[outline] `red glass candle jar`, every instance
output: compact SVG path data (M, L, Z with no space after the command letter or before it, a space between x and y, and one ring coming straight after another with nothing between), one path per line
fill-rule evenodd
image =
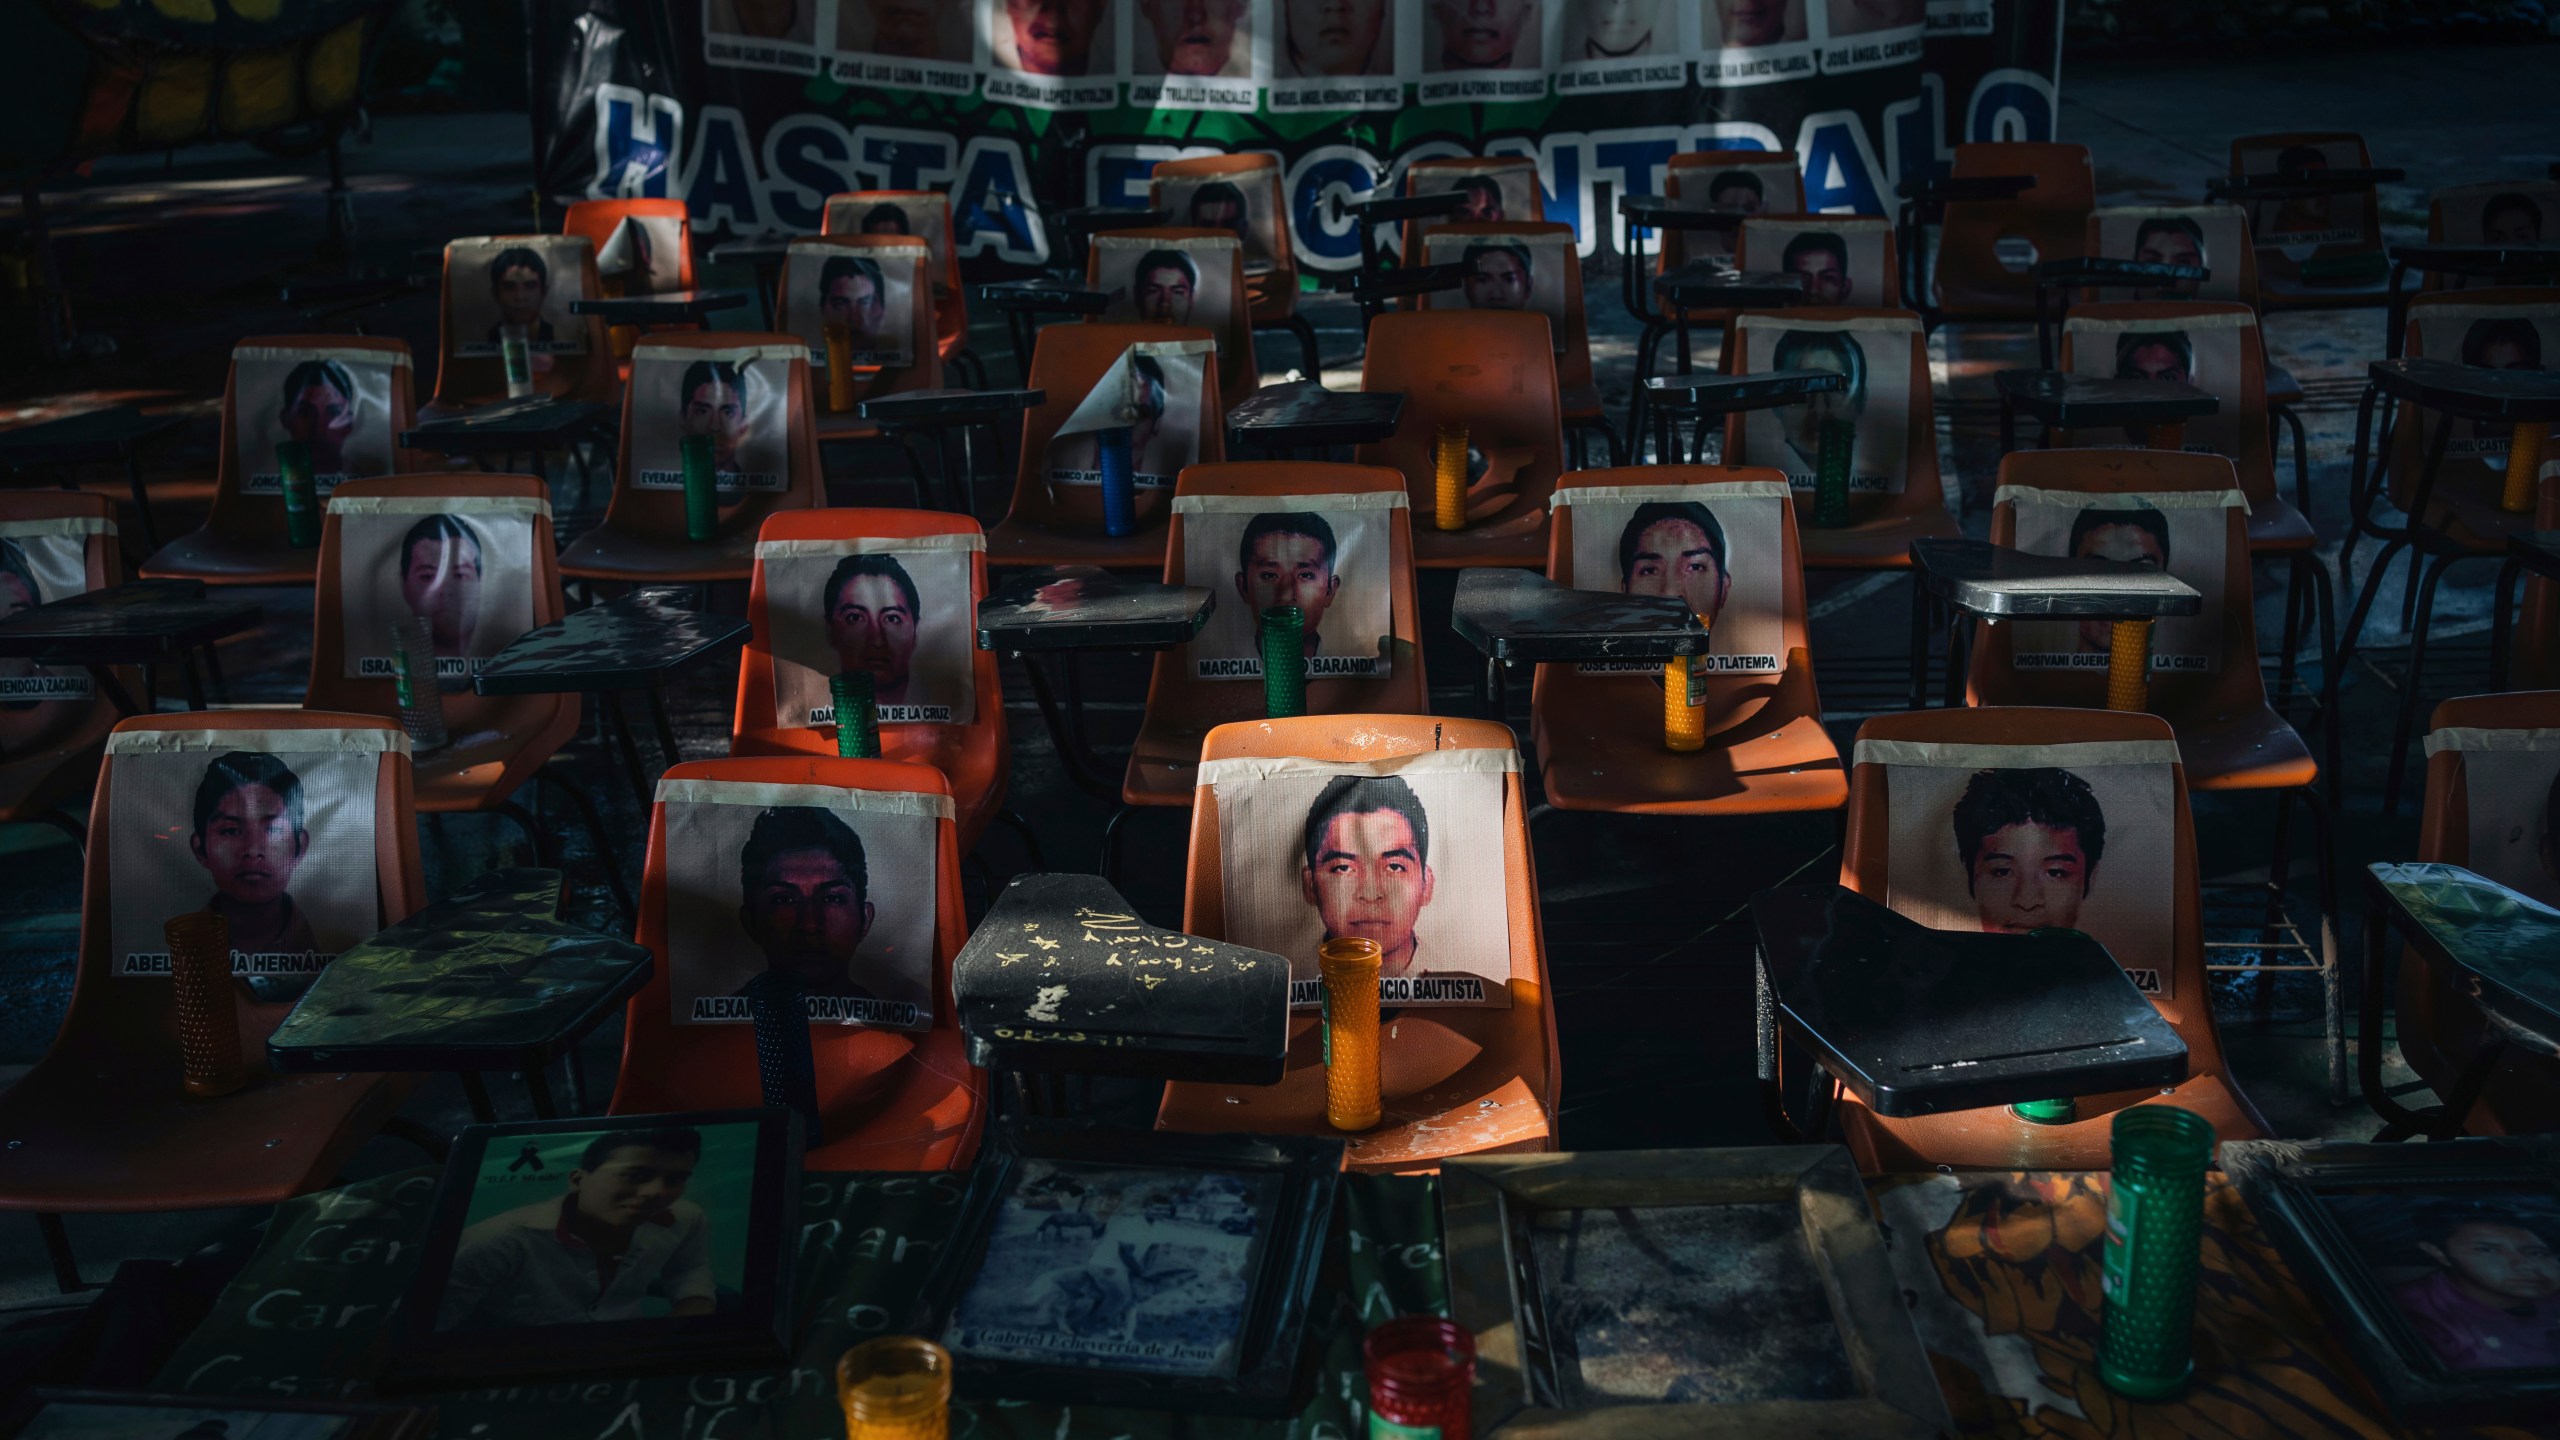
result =
M1474 1376L1475 1344L1471 1333L1448 1319L1419 1315L1392 1319L1370 1332L1363 1343L1370 1397L1369 1440L1471 1440L1471 1389Z

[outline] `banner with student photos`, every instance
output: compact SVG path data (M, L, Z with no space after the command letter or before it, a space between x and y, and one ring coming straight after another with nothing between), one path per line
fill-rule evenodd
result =
M1516 751L1455 748L1367 762L1331 762L1291 757L1221 758L1201 763L1198 782L1215 790L1226 940L1289 958L1292 1008L1317 1008L1323 1004L1318 948L1328 938L1373 938L1383 950L1379 997L1385 1005L1508 1007L1511 972L1505 846L1506 776L1519 768Z
M1258 617L1273 605L1295 605L1305 616L1305 675L1311 679L1382 679L1393 674L1392 515L1409 504L1403 491L1291 495L1181 495L1172 504L1184 527L1183 583L1208 587L1218 598L1200 634L1183 648L1193 677L1203 680L1259 680L1263 674Z
M2495 304L2441 303L2432 300L2409 311L2418 334L2410 353L2482 368L2538 371L2560 367L2560 303ZM2512 428L2506 424L2446 416L2451 426L2439 483L2449 478L2468 478L2502 484ZM2439 417L2426 416L2423 426L2409 426L2413 439L2423 435L2429 444ZM2546 445L2542 464L2546 473L2560 460L2560 455Z
M2209 273L2205 280L2172 282L2153 286L2105 286L2096 292L2101 300L2195 300L2238 303L2255 298L2242 292L2243 267L2250 263L2246 213L2241 207L2226 204L2179 207L2127 206L2101 208L2093 213L2097 232L2096 255L2107 258L2204 267Z
M1908 472L1913 388L1911 338L1921 332L1916 316L1882 316L1835 320L1794 319L1781 314L1744 314L1735 322L1742 343L1742 373L1805 369L1831 370L1848 376L1847 390L1815 395L1802 404L1745 412L1741 453L1734 462L1780 469L1795 492L1808 495L1816 488L1822 423L1833 419L1851 421L1855 429L1848 491L1853 495L1900 495Z
M609 288L618 281L624 295L637 296L675 293L682 288L684 252L687 241L685 222L679 216L625 214L597 251L598 276Z
M2243 311L2159 319L2123 319L2075 313L2065 323L2069 373L2106 378L2180 379L2220 399L2218 411L2186 420L2183 449L2190 453L2217 454L2238 463L2246 453L2243 331L2255 332L2255 317ZM2106 448L2148 448L2150 429L2145 425L2073 432L2073 444Z
M1885 901L1897 912L1935 929L2024 934L2040 928L2075 928L2099 940L2146 995L2172 999L2175 932L2174 740L2007 746L1861 740L1855 745L1854 764L1885 766L1890 820Z
M343 480L388 475L397 470L393 387L408 385L409 354L371 349L240 345L232 351L232 383L238 472L244 494L281 496L283 484L275 450L279 443L296 440L310 447L315 488L324 498Z
M241 731L119 731L107 737L110 762L110 953L117 976L167 977L171 969L164 925L178 915L211 910L229 921L235 976L308 980L340 953L381 929L375 805L381 755L410 753L408 738L393 729Z
M1554 351L1563 353L1570 334L1567 266L1579 268L1571 232L1547 230L1493 234L1457 233L1445 228L1434 232L1425 243L1427 264L1460 263L1467 268L1459 289L1430 293L1425 303L1432 309L1485 309L1534 312L1548 316Z
M328 510L337 520L344 676L363 679L393 679L391 625L419 618L429 622L439 678L460 681L478 673L491 657L534 627L533 531L536 517L549 518L549 503L534 497L333 496Z
M777 970L799 985L809 1022L910 1030L930 1028L934 1011L937 825L954 814L949 796L804 785L691 779L660 781L656 793L666 831L666 949L673 1024L752 1024L747 984Z
M588 238L563 234L459 238L447 243L445 254L446 322L450 353L464 357L498 357L502 352L502 328L509 323L527 326L529 350L535 355L585 354L588 323L569 308L584 296L585 270L593 251Z
M98 515L36 519L0 520L0 621L43 605L89 592L87 553L92 535L116 536L116 523ZM0 753L14 750L44 729L53 702L90 700L94 694L94 680L86 666L44 666L26 659L0 659Z
M1886 255L1894 227L1888 220L1846 216L1813 218L1756 216L1742 222L1737 264L1747 269L1777 271L1802 276L1806 285L1804 304L1819 306L1884 307L1894 278Z
M1045 453L1044 473L1050 486L1100 486L1099 435L1104 429L1130 428L1134 487L1141 489L1172 489L1182 469L1200 461L1204 379L1216 349L1213 341L1185 340L1134 344L1104 371L1053 436Z
M2423 744L2427 757L2451 751L2461 754L2467 815L2465 868L2548 905L2560 905L2560 730L2446 727L2430 731Z
M1794 155L1771 153L1760 159L1735 158L1710 165L1668 167L1666 197L1681 208L1795 215L1803 210L1803 182ZM1714 229L1676 229L1663 231L1658 239L1670 253L1672 265L1707 263L1732 266L1739 246L1739 219Z
M2155 673L2201 674L2221 671L2225 583L2229 540L2228 513L2248 508L2239 490L2100 494L2005 485L1998 488L1994 504L2015 506L2014 548L2027 554L2136 563L2166 572L2203 596L2198 614L2155 618L2150 629L2150 669ZM2016 669L2107 671L2113 625L2105 620L2058 621L2014 620L2012 661Z
M916 363L917 307L930 294L925 269L930 254L925 248L853 248L823 239L803 239L788 244L776 328L803 341L813 373L823 374L837 359L828 341L829 326L845 326L852 344L851 364L865 368L903 368Z
M1157 208L1167 211L1167 225L1232 230L1241 245L1244 268L1248 275L1270 271L1285 258L1286 230L1274 208L1276 161L1266 167L1216 174L1157 175L1152 182Z
M837 724L831 686L834 676L863 669L873 676L878 718L882 723L969 724L974 718L974 610L970 556L984 550L983 535L968 533L899 537L763 540L756 546L774 674L775 726L787 729Z
M1779 674L1786 663L1782 534L1792 491L1776 481L1669 486L1567 486L1556 491L1551 508L1571 511L1573 589L1680 599L1710 626L1710 652L1692 663L1693 675ZM1577 673L1663 675L1661 661L1577 661Z
M682 440L692 434L711 438L717 489L725 497L744 492L781 492L789 487L791 439L789 404L792 362L809 360L809 351L797 344L707 349L643 343L636 347L626 399L632 486L639 489L682 490Z

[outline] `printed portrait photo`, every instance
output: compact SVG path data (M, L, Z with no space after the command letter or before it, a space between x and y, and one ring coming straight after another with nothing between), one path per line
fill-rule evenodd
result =
M1200 1377L1233 1375L1279 1181L1277 1175L1162 1170L1026 1158L999 1205L986 1248L940 1339L955 1356Z
M584 269L590 249L587 239L560 234L456 239L446 247L446 275L453 353L460 356L498 356L505 326L523 325L534 356L585 353L587 321L570 313L570 305L583 297Z
M434 1323L439 1332L503 1330L721 1314L743 1305L747 1245L754 1200L758 1127L749 1121L693 1125L673 1121L493 1138L481 1159Z
M351 678L392 679L390 629L393 623L421 618L429 622L440 676L459 680L477 673L490 658L533 627L532 506L405 497L366 497L367 507L355 513L339 512L345 674Z
M1825 424L1845 421L1853 440L1849 487L1852 495L1899 494L1906 477L1911 395L1910 327L1890 321L1790 322L1779 316L1746 316L1738 323L1744 336L1744 371L1831 370L1847 377L1847 389L1814 395L1802 404L1747 412L1743 425L1745 463L1779 467L1799 493L1815 489Z
M951 239L944 223L945 201L941 195L925 192L880 195L849 194L829 197L823 217L823 233L910 236L927 242L930 274L938 277L947 272Z
M2431 200L2439 218L2442 244L2534 247L2560 238L2560 180L2512 180L2438 190Z
M2517 305L2433 304L2410 312L2418 327L2416 354L2489 369L2543 371L2560 359L2560 304L2541 303ZM2502 423L2454 417L2439 483L2452 478L2502 485L2512 428ZM2434 421L2430 418L2425 432L2431 443Z
M973 687L974 638L968 550L912 548L915 543L866 539L767 542L759 547L773 654L777 727L792 728L837 724L831 687L834 676L861 670L872 675L875 701L881 723L967 723L974 718Z
M1606 63L1658 56L1678 56L1682 51L1677 0L1558 0L1561 41L1556 48L1556 64Z
M353 1428L349 1418L333 1414L223 1407L219 1402L179 1405L54 1399L45 1403L16 1433L16 1440L332 1440Z
M1128 0L1133 7L1131 74L1144 76L1249 77L1254 73L1254 11L1250 0Z
M1367 938L1382 951L1381 997L1386 1003L1508 1005L1509 947L1502 853L1503 775L1455 767L1471 752L1453 751L1407 761L1393 773L1368 774L1364 767L1310 762L1260 777L1216 780L1227 939L1290 957L1293 1006L1315 1006L1322 1000L1317 950L1327 938Z
M967 7L942 0L838 0L836 45L840 50L866 55L967 66L972 56Z
M2155 673L2210 673L2225 663L2221 651L2228 512L2223 507L2193 505L2194 494L2082 496L2049 492L2017 501L2015 548L2029 554L2119 561L2168 572L2204 596L2200 614L2155 618L2150 631L2150 666ZM2114 627L2108 620L2020 621L2015 622L2013 660L2018 669L2069 669L2105 671Z
M1704 167L1677 167L1667 171L1667 198L1680 208L1737 212L1746 216L1767 213L1791 214L1802 208L1801 178L1794 156L1773 154L1768 159ZM1705 262L1732 265L1740 245L1740 220L1709 229L1665 230L1658 238L1672 254L1674 264Z
M675 216L625 215L597 252L598 273L609 291L618 281L625 295L647 295L676 292L682 288L681 269L684 240L683 222Z
M1888 774L1892 826L1889 855L1892 909L1935 929L2020 935L2041 928L2077 929L2097 938L2146 994L2168 994L2174 915L2160 898L2171 893L2173 797L2167 764L2086 764L1989 768L1894 764Z
M0 521L0 622L46 604L89 592L86 554L90 532L111 528L98 519ZM46 666L22 658L0 658L0 753L6 753L42 733L53 717L44 712L49 702L91 699L95 682L85 666Z
M1249 344L1249 314L1234 288L1235 257L1242 242L1228 237L1169 240L1103 235L1093 240L1094 286L1110 296L1100 320L1104 323L1138 323L1201 327L1215 333L1222 354Z
M1456 193L1462 197L1458 209L1446 216L1422 217L1413 222L1414 233L1428 246L1429 235L1441 223L1492 223L1541 220L1542 208L1535 197L1539 183L1534 162L1525 160L1499 169L1456 172L1430 166L1407 171L1406 193L1414 195Z
M1183 572L1187 583L1212 588L1218 600L1200 634L1186 648L1192 673L1203 680L1259 680L1263 674L1258 618L1272 606L1295 606L1304 616L1303 649L1310 678L1379 678L1392 674L1390 568L1391 510L1345 507L1380 496L1251 497L1248 503L1290 509L1203 508L1203 502L1233 502L1247 497L1179 496L1174 506L1184 525Z
M1926 22L1926 0L1827 0L1825 11L1828 35L1833 39L1895 30L1918 29Z
M2368 239L2363 224L2366 199L2361 193L2297 196L2256 201L2251 205L2250 228L2258 247L2304 252L2323 244L2360 244ZM2350 139L2320 143L2249 147L2237 154L2243 177L2272 179L2284 174L2358 168L2365 163L2358 144Z
M2560 736L2545 732L2490 732L2494 749L2462 744L2468 845L2465 863L2468 869L2545 904L2560 905Z
M1273 0L1282 27L1273 69L1279 78L1353 79L1363 77L1390 77L1397 74L1395 7L1387 0Z
M2094 321L2077 314L2065 322L2070 372L2124 379L2179 380L2222 398L2221 411L2186 421L2183 446L2188 452L2218 454L2236 461L2243 456L2242 336L2233 316L2195 316L2182 321ZM2146 447L2150 436L2148 426L2075 435L2072 442L2083 445Z
M281 472L275 457L277 444L293 440L309 447L316 490L324 497L345 479L388 475L394 471L393 390L395 369L405 366L405 357L369 350L300 350L261 346L240 346L233 353L240 473L244 494L282 495Z
M1424 0L1423 69L1427 74L1481 71L1541 71L1545 61L1542 53L1543 5L1554 0Z
M1533 311L1547 315L1556 352L1563 353L1570 330L1567 268L1580 266L1571 233L1488 234L1454 234L1444 230L1425 239L1427 264L1457 263L1466 267L1459 289L1429 295L1429 308Z
M1134 485L1142 489L1171 489L1183 468L1199 462L1201 449L1200 425L1206 370L1214 358L1207 344L1180 342L1167 346L1136 345L1102 375L1051 440L1046 453L1046 473L1051 486L1100 486L1101 446L1108 432L1128 430Z
M113 748L112 821L121 840L111 856L113 951L120 976L166 976L170 971L164 924L175 915L209 910L227 919L237 976L308 978L350 945L380 930L374 817L379 754L369 751L302 751L226 748L233 739L277 745L333 732L207 732L224 750L121 751Z
M2103 300L2239 300L2245 216L2237 207L2211 205L2180 208L2120 207L2097 211L2099 255L2153 263L2200 266L2211 272L2205 281L2180 281L2154 286L2107 286L2098 291Z
M1885 304L1889 272L1885 249L1891 233L1889 222L1851 217L1820 217L1809 219L1754 217L1742 222L1739 263L1750 269L1772 269L1803 277L1807 305L1876 307Z
M1646 487L1645 498L1583 498L1569 489L1559 492L1559 504L1571 501L1573 575L1576 589L1679 599L1708 624L1711 641L1708 670L1717 673L1765 674L1781 672L1785 662L1781 514L1788 497L1741 485ZM1660 678L1661 662L1585 661L1576 666L1581 673L1640 673Z
M706 34L806 45L813 39L818 0L704 0Z
M926 252L894 250L855 250L821 240L799 240L788 247L778 328L800 338L808 347L812 370L822 374L835 360L829 334L839 328L850 342L851 362L858 368L902 368L916 363L917 305L922 302Z
M1286 240L1280 218L1274 211L1273 194L1264 172L1248 172L1234 177L1160 176L1153 182L1158 205L1168 211L1170 224L1226 231L1235 235L1242 248L1245 270L1250 274L1269 270L1279 262Z
M923 810L931 797L798 786L662 781L668 856L668 958L674 1023L751 1023L747 986L769 972L784 976L803 993L810 1022L927 1029L933 1013L936 820Z
M1108 108L1121 102L1115 0L977 0L979 50L988 73L983 87L986 98L1052 109Z
M2371 1275L2386 1290L2389 1306L2412 1328L2424 1350L2448 1373L2560 1368L2560 1200L2548 1192L2484 1186L2433 1193L2413 1188L2319 1195L2318 1203L2336 1220Z
M732 352L658 348L645 342L637 349L628 394L632 486L645 489L683 489L682 442L688 435L709 437L719 492L780 491L788 487L790 444L788 406L790 361L801 353L799 346L746 347Z
M1770 47L1805 43L1809 37L1804 0L1700 0L1703 25L1701 47L1707 50L1758 50Z

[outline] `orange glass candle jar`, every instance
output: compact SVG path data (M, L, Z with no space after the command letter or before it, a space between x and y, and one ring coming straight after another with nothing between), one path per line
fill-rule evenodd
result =
M886 1336L853 1347L840 1358L836 1377L840 1403L845 1413L848 1440L947 1440L952 1386L952 1359L942 1347L918 1337Z
M1377 942L1359 937L1328 940L1318 949L1324 1000L1324 1045L1328 1122L1338 1130L1361 1131L1375 1127L1382 1117L1380 1074L1380 1008L1377 994L1383 955Z

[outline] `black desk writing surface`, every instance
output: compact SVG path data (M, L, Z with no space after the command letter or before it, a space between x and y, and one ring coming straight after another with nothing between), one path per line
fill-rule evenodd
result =
M1263 386L1228 411L1230 449L1259 445L1284 448L1376 443L1391 437L1398 425L1405 398L1401 393L1328 390L1315 380Z
M2560 911L2464 868L2447 864L2377 864L2369 867L2370 885L2402 914L2400 928L2437 964L2480 982L2474 999L2511 1024L2539 1034L2548 1048L2560 1034Z
M185 423L185 417L167 414L146 415L131 406L109 406L48 421L0 429L0 462L9 465L103 463L121 458L126 448Z
M1711 637L1684 602L1674 597L1628 595L1568 588L1530 572L1507 568L1478 567L1461 570L1452 607L1452 627L1480 652L1503 661L1668 660L1706 653Z
M1215 605L1215 594L1208 588L1129 579L1089 565L1038 569L1013 576L978 605L977 620L979 649L1025 653L1097 649L1160 650L1187 642L1198 634Z
M2396 183L2405 179L2406 171L2398 166L2295 171L2240 177L2209 177L2204 184L2208 196L2234 201L2309 198L2358 193L2384 183Z
M1730 231L1755 212L1693 204L1683 204L1659 195L1628 195L1620 198L1616 209L1620 215L1637 225L1669 230L1707 230Z
M2466 245L2427 243L2388 246L2387 255L2394 263L2435 273L2493 278L2529 276L2560 272L2560 245L2546 243L2519 245Z
M474 680L475 690L483 696L585 692L646 686L718 649L744 642L751 628L746 620L689 609L681 603L683 589L640 589L526 632L490 659Z
M2033 175L1954 176L1942 175L1917 177L1902 182L1896 191L1901 198L1926 203L1984 203L2014 199L2037 185Z
M1354 275L1348 292L1362 303L1374 303L1387 299L1450 291L1461 287L1472 269L1465 262L1447 262L1435 264L1421 264Z
M1803 303L1807 291L1803 275L1790 271L1739 271L1700 260L1658 275L1654 282L1655 293L1683 308L1718 309L1743 309L1781 307Z
M480 408L458 417L432 422L401 432L401 446L442 454L502 453L563 446L611 425L616 408L595 402L536 396Z
M2560 423L2560 373L2470 366L2438 359L2404 357L2371 363L2369 371L2370 382L2382 392L2409 403L2467 419L2512 423Z
M1000 895L953 964L953 985L972 1063L988 1068L1181 1079L1214 1083L1271 1084L1283 1077L1288 1033L1288 961L1276 954L1153 928L1105 881L1090 874L1039 874L1017 877Z
M712 314L745 306L751 298L747 292L734 290L696 290L644 295L589 297L571 301L571 314L600 316L614 324L673 324L699 321Z
M1348 215L1367 225L1386 224L1453 214L1467 202L1466 192L1451 190L1406 196L1372 193L1369 197L1356 201L1344 200L1338 192L1333 205L1336 219Z
M1968 614L1992 617L2079 619L2185 616L2201 612L2201 594L2166 572L2133 562L2042 556L1974 539L1932 538L1914 541L1910 549L1916 576L1930 593Z
M1762 892L1750 902L1764 970L1784 1030L1816 1053L1853 1093L1883 1116L1910 1116L2176 1084L2188 1074L2188 1049L2100 943L2079 931L2045 930L2021 936L1932 930L1850 890L1833 885L1788 887Z
M2560 530L2510 534L2509 553L2512 558L2534 573L2549 578L2560 579Z
M1030 409L1045 402L1045 391L1034 389L972 390L943 388L900 392L858 401L855 408L856 417L888 427L930 428L938 425L987 422Z
M1027 279L1014 281L988 282L977 287L978 296L999 310L1026 312L1054 312L1081 314L1100 314L1108 306L1109 292L1088 288L1081 281L1053 279Z
M2216 414L2219 409L2219 397L2181 380L2090 376L2037 368L1997 371L1993 377L2003 403L2025 410L2048 425L2061 428L2163 424Z
M2210 279L2210 270L2204 266L2144 261L2118 257L2084 256L2040 262L2035 269L2038 285L2055 284L2159 286L2178 282L2203 282Z
M1668 399L1689 401L1716 413L1773 408L1802 403L1815 394L1847 390L1847 376L1832 370L1778 370L1736 375L1704 372L1648 377L1645 388Z
M0 621L0 657L59 664L116 665L154 663L256 625L262 613L260 606L246 601L209 599L203 582L187 579L136 580L50 602Z

